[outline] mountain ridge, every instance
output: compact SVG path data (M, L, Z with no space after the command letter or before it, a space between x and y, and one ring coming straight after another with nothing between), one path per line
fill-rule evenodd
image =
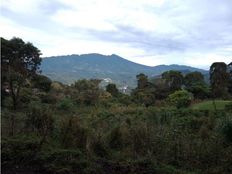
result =
M171 65L164 65L150 66L144 65L130 61L115 54L109 55L104 55L97 53L92 53L88 54L83 54L81 55L75 54L60 56L56 56L46 57L42 58L41 67L42 73L47 76L54 80L69 84L74 82L76 80L84 78L88 79L93 78L103 79L110 78L115 83L119 85L128 85L132 87L136 86L136 75L140 73L144 73L150 77L153 77L161 74L166 71L171 70L176 70L186 72L198 71L204 74L206 74L208 71L202 69L196 68L189 66L173 64Z

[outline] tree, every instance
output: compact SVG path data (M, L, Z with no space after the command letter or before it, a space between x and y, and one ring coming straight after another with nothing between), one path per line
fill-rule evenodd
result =
M137 80L137 87L132 93L132 95L135 101L144 105L147 107L153 104L155 100L154 90L154 86L148 81L148 77L145 75L141 73L136 76Z
M139 89L143 89L147 87L148 85L148 78L145 74L141 73L136 76L137 80L137 88Z
M175 92L174 93L169 95L169 101L179 109L180 108L188 107L190 105L192 98L190 94L185 90L179 90Z
M88 80L84 79L82 80L77 81L71 86L75 89L74 92L73 96L77 103L85 104L90 105L96 105L98 101L100 94L99 84L101 81L102 80L94 79Z
M172 71L167 71L162 74L162 79L164 79L166 83L167 87L168 86L170 93L171 93L177 90L180 90L183 84L183 76L181 72L177 71L170 70Z
M204 83L204 77L202 73L195 71L196 72L191 72L185 75L184 79L184 83L187 88L192 86L197 83Z
M2 83L4 82L8 83L10 91L10 95L12 99L13 103L13 109L16 110L17 106L17 102L20 95L20 90L25 81L25 79L29 78L36 74L38 71L41 61L40 54L41 56L40 50L39 50L35 47L34 47L32 43L25 43L22 39L18 38L12 38L11 40L7 40L3 38L1 38L1 49L2 53L1 57L2 67L2 73L1 75Z
M204 80L204 76L199 72L191 72L187 74L186 75L184 78L185 89L192 93L193 93L194 97L196 98L203 99L208 97L209 95L209 88L205 82Z
M232 61L230 64L229 63L227 67L229 68L227 68L229 73L229 78L228 87L228 91L232 97Z
M36 75L32 78L33 86L42 90L46 92L48 92L50 90L52 82L49 78L43 75L38 75L38 74Z
M159 100L162 100L167 98L169 94L169 89L164 79L160 78L156 78L158 79L154 79L152 83L154 84L155 92L154 90L155 96L155 98Z
M210 68L210 81L212 92L211 90L213 98L217 98L226 97L228 94L228 89L229 73L227 71L227 65L223 62L216 62L212 64Z
M133 93L133 97L136 101L137 102L147 107L152 105L155 101L155 96L153 91L151 90L153 89L149 89L145 90L137 90L136 93Z
M12 69L17 72L24 75L32 75L36 73L38 71L41 60L40 56L41 54L40 50L33 46L33 44L29 42L25 43L22 39L18 38L13 38L9 41L2 38L1 39L1 45L2 53L1 57L2 65L3 66L7 69Z
M106 91L109 92L112 96L117 97L119 93L119 92L115 84L108 84L106 87Z

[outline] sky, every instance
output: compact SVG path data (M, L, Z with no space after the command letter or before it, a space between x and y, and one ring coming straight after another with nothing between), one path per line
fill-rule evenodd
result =
M208 69L213 62L222 61L228 63L232 61L232 0L0 0L0 36L9 39L16 37L20 37L26 42L32 42L34 46L40 49L43 57L61 55L96 53L107 55L115 54L132 61L146 65L153 66L163 64L177 64L188 65L204 69Z

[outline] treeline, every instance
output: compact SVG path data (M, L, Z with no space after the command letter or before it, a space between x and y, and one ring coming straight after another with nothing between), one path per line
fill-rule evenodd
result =
M131 96L126 96L120 93L119 92L115 84L110 84L106 86L106 92L99 89L99 84L101 81L97 79L87 80L80 80L71 85L71 87L65 87L69 93L66 98L77 96L74 100L89 105L91 104L96 105L99 101L100 98L109 97L117 98L121 101L125 99L125 103L133 102L149 106L154 105L160 101L169 101L179 108L189 106L189 105L193 99L216 99L214 98L229 99L232 97L232 63L227 65L223 62L216 62L211 65L209 75L210 73L210 86L205 82L204 77L200 72L191 72L184 75L178 71L169 71L162 73L160 78L149 79L146 75L141 73L137 75L137 88L132 91ZM45 76L39 74L39 66L42 60L40 57L41 54L39 50L30 43L24 43L24 41L18 38L14 38L10 40L6 40L1 37L2 55L1 59L2 61L1 77L2 101L6 95L11 95L13 107L16 110L20 96L21 88L28 86L45 90L45 92L49 91L51 83L51 80ZM60 84L62 86L66 85Z
M2 173L55 173L59 174L72 173L83 173L87 174L94 173L100 174L105 173L159 173L163 174L180 173L213 173L232 173L231 159L232 153L232 106L231 102L224 110L193 110L187 107L194 101L209 99L231 99L231 64L219 63L213 63L210 69L210 85L206 84L202 74L198 72L194 72L183 75L177 71L164 72L159 79L150 79L144 74L137 75L137 88L132 91L131 95L120 93L115 84L108 84L105 89L99 88L100 79L80 80L69 86L59 82L55 82L40 74L39 67L42 60L40 51L30 43L25 43L21 38L15 38L8 40L1 38L1 64L1 101L2 115L1 124L2 142L1 157Z
M176 101L173 103L178 107L185 107L190 105L191 99L201 99L199 100L208 99L213 99L217 98L226 99L230 99L232 96L232 63L227 65L223 62L216 62L211 65L210 70L210 86L205 82L203 74L199 72L191 72L184 75L178 71L168 71L163 73L160 78L152 79L148 79L147 75L141 74L137 75L138 84L136 89L133 91L132 95L136 101L142 103L147 106L154 105L156 100L164 100L168 98L172 101ZM183 98L183 100L180 100L178 104L178 96Z

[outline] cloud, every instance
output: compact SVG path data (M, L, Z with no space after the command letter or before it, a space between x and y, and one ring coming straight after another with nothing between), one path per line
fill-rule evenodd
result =
M2 0L0 22L2 27L0 29L2 36L8 38L17 36L32 42L39 47L45 56L76 53L78 54L96 52L104 54L117 54L133 61L151 66L159 64L170 64L174 63L191 65L206 68L214 61L223 61L227 62L231 61L232 53L232 1L228 0L190 0L186 1L178 0L110 0L53 0L49 1L43 0Z

